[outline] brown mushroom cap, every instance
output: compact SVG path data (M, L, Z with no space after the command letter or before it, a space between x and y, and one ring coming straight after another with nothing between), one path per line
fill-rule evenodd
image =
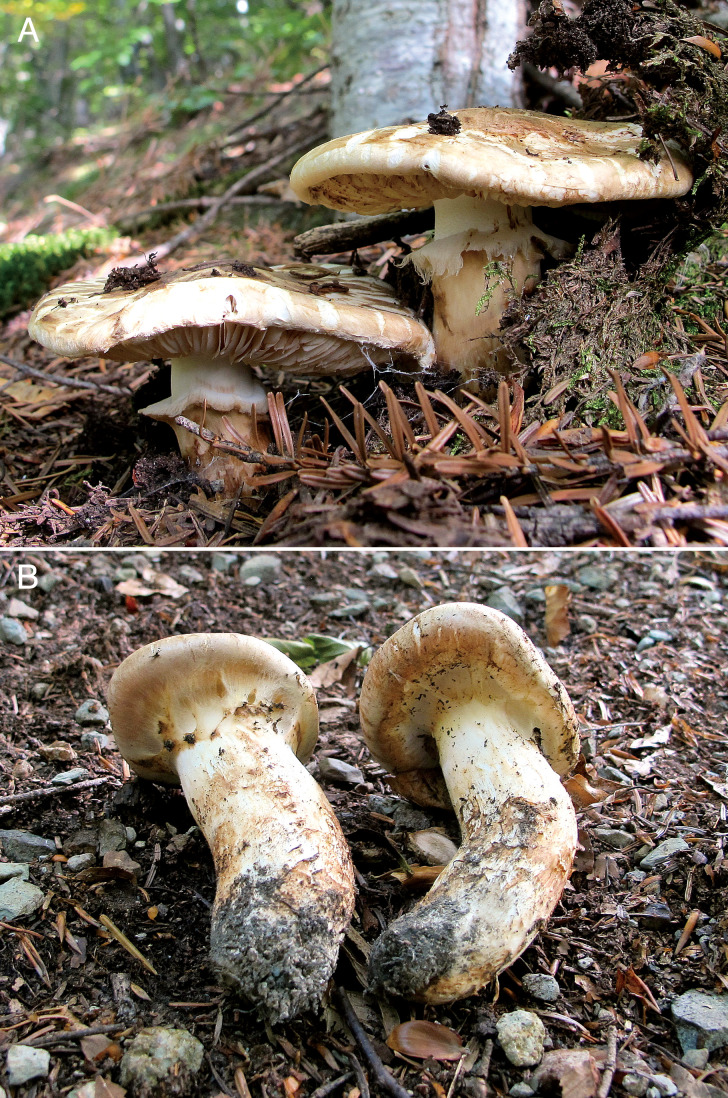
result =
M550 206L659 197L667 198L686 193L692 184L692 171L675 149L655 163L639 158L642 129L636 124L573 120L525 110L495 107L462 109L453 112L461 123L461 131L449 136L428 133L428 122L380 129L334 139L302 156L291 173L291 187L304 202L367 214L429 206L433 201L466 195L478 198L493 198L508 204Z
M124 758L141 778L178 785L176 759L190 745L184 736L194 734L193 741L210 738L226 715L236 714L274 718L276 731L304 764L313 752L318 734L318 714L314 692L308 679L287 656L258 638L233 633L181 634L142 647L124 660L112 678L108 692L115 739Z
M437 803L438 752L430 733L450 711L473 700L502 710L512 728L538 746L556 773L563 776L573 768L579 753L578 722L564 686L520 627L500 611L472 603L446 603L426 610L401 628L378 649L369 665L361 690L360 711L364 738L374 758L392 774L406 779L396 787L399 791L421 803Z
M244 274L229 262L164 275L141 288L104 290L104 280L68 283L45 295L34 309L27 327L31 336L56 353L73 358L96 353L120 361L202 356L283 370L292 375L326 375L346 377L398 355L412 365L428 366L434 356L430 332L396 298L390 286L372 277L355 275L351 268L329 265L293 264L270 268L245 268Z

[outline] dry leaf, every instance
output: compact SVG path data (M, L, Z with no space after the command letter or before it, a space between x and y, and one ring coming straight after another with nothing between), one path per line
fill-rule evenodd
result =
M722 58L722 51L718 44L712 40L702 35L694 35L683 39L683 41L696 45L718 59Z
M112 1042L109 1037L102 1035L91 1035L81 1039L80 1044L85 1059L91 1063L104 1058L108 1049Z
M587 1049L556 1049L547 1052L531 1078L534 1084L549 1083L556 1083L560 1085L562 1098L592 1098L596 1095L599 1082L599 1070L593 1057Z
M132 981L130 984L130 990L139 998L145 1001L152 1002L151 998L145 990L141 986L136 983Z
M122 581L116 585L116 591L128 598L147 598L159 593L172 598L178 598L187 593L187 588L179 584L171 577L163 573L157 572L151 569L144 569L143 580L137 578Z
M447 864L457 855L458 847L447 835L442 828L435 827L427 829L408 833L408 840L410 848L418 860L424 861L427 866L434 866L441 867Z
M314 688L326 687L343 680L346 672L361 654L361 645L345 652L331 660L321 664L308 676Z
M654 369L664 356L660 353L656 351L650 351L644 353L634 360L632 364L632 368L643 370Z
M570 627L568 615L568 609L571 597L571 592L565 584L546 585L544 589L545 597L545 627L549 646L556 647L570 634Z
M412 866L410 874L399 870L390 872L391 878L398 880L405 890L420 893L427 892L446 866Z
M395 1051L416 1058L442 1060L459 1060L465 1052L461 1038L455 1031L438 1023L420 1020L403 1023L395 1027L387 1037L386 1044Z
M582 810L595 803L601 802L609 796L608 792L591 784L584 775L576 773L562 783L569 794L576 809Z
M593 872L595 862L593 849L588 831L583 830L579 830L578 835L578 839L579 849L577 849L573 863L572 872L584 872L589 874Z
M126 1088L120 1086L108 1079L98 1077L95 1081L95 1094L94 1098L123 1098L127 1093Z

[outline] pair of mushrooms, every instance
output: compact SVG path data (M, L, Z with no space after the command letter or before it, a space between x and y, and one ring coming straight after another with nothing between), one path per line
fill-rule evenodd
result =
M473 994L513 962L532 940L555 906L571 867L576 844L575 810L559 779L576 763L579 741L575 714L562 684L522 630L500 612L471 603L453 603L428 609L399 630L376 652L364 677L359 708L364 738L374 758L388 770L392 787L421 805L453 806L462 832L462 846L423 900L389 927L373 946L370 969L372 987L388 993L439 1004ZM213 854L218 882L211 923L211 961L219 976L274 1021L287 1019L320 1003L353 911L355 886L349 850L328 800L305 767L317 737L317 707L311 683L288 657L257 638L224 633L175 636L140 648L118 667L109 686L111 722L120 752L140 777L180 785Z
M250 479L250 469L238 459L221 453L174 421L181 415L229 439L246 442L256 451L267 439L255 428L265 413L265 393L250 367L263 367L300 376L346 377L372 366L398 362L406 368L456 370L466 379L486 368L510 368L496 333L508 298L508 279L520 292L529 280L538 281L543 253L563 255L563 244L534 227L530 208L685 195L692 183L691 171L676 149L668 149L656 163L639 158L642 130L635 124L572 120L519 109L472 108L430 116L428 122L369 131L331 141L305 155L294 167L290 185L301 201L368 215L435 205L434 239L408 257L424 281L431 282L434 305L432 333L380 280L354 274L350 268L293 264L265 269L232 263L169 274L137 289L109 288L100 281L66 284L43 297L28 322L30 334L55 353L73 357L95 353L123 361L161 357L172 359L171 398L143 409L144 414L172 424L187 462L232 494ZM485 270L508 270L500 286L486 286Z

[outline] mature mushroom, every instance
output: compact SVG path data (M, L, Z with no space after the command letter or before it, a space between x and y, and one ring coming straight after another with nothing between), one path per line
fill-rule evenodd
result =
M353 871L347 844L327 799L304 765L315 745L318 729L317 707L311 682L288 657L258 638L230 633L177 635L144 646L125 659L111 678L108 694L112 726L119 749L137 775L154 781L181 785L193 815L211 847L218 883L212 912L210 959L220 978L258 1006L270 1021L286 1020L319 1003L336 962L339 945L351 917L354 901Z
M573 120L529 111L496 107L457 110L453 115L430 115L430 122L373 130L332 140L304 155L293 168L290 186L303 201L364 214L384 213L403 208L423 208L435 203L435 239L408 257L423 278L431 281L434 300L433 331L440 369L455 368L468 377L484 367L508 368L509 362L496 335L512 281L520 292L529 278L539 279L542 253L562 245L533 226L529 208L682 195L692 186L692 174L677 150L667 151L657 164L639 158L642 129L636 124ZM484 270L495 276L501 269L500 286L484 275ZM477 317L478 302L489 295Z
M431 333L380 279L358 275L348 266L299 264L258 269L242 263L219 263L157 276L146 284L108 285L101 280L65 284L44 296L33 311L28 326L31 336L56 353L72 358L95 353L120 361L171 358L171 396L141 410L144 414L173 426L182 454L193 468L202 471L209 480L223 480L225 495L232 496L251 475L251 468L236 457L223 453L174 421L181 415L228 439L247 442L256 451L268 444L265 434L258 435L257 421L266 415L266 391L251 370L255 366L298 376L348 377L373 366L396 362L406 369L429 366L435 357Z
M375 654L367 670L361 691L360 716L365 740L374 758L394 776L389 779L394 789L422 805L455 808L462 834L462 847L424 898L390 925L373 946L369 964L372 986L392 994L434 1003L451 1001L475 993L517 958L538 932L559 899L573 861L577 832L574 808L558 777L570 771L578 756L579 740L576 717L563 685L519 626L497 610L470 603L451 603L429 608L392 635Z

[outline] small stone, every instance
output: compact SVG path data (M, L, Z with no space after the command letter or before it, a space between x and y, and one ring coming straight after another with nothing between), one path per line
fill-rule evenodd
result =
M397 575L400 582L416 589L424 589L424 584L419 574L409 566L405 565L399 568Z
M683 1052L682 1059L684 1064L689 1067L700 1071L704 1070L707 1066L709 1058L709 1050L706 1048L696 1048L692 1049L688 1049Z
M29 879L29 868L27 863L17 862L0 862L0 882L4 882L12 878L18 877L26 881Z
M649 1077L649 1083L659 1091L657 1092L665 1098L671 1098L678 1094L678 1088L673 1080L669 1077L663 1074L651 1074Z
M530 1098L535 1093L532 1087L522 1081L518 1081L509 1090L509 1094L513 1096L513 1098Z
M16 918L26 915L30 915L42 905L45 897L41 889L20 877L15 876L0 886L0 920L7 922L13 922Z
M109 718L109 711L97 700L93 699L89 699L81 704L74 715L77 722L84 725L105 725Z
M21 758L16 761L12 768L12 777L19 780L23 780L29 777L34 771L32 764L26 759Z
M238 573L239 579L244 582L251 577L257 577L261 583L273 583L279 579L281 570L281 557L268 554L255 554L241 564Z
M87 769L82 767L78 767L67 771L62 772L54 776L51 780L51 784L62 785L70 785L74 783L91 777L91 772Z
M689 1049L704 1048L709 1051L719 1048L728 1043L728 995L718 995L696 989L685 993L672 1002L671 1009L681 1047L685 1051Z
M6 643L20 646L26 644L29 639L28 633L20 621L10 617L2 616L0 619L0 639Z
M336 619L352 618L357 619L362 618L370 611L370 605L368 601L362 601L345 605L336 610L332 611L329 616Z
M220 573L227 573L234 565L238 559L237 555L230 553L222 553L218 552L211 555L210 564L213 571Z
M0 830L0 840L4 854L9 858L15 861L29 863L40 856L56 853L56 847L53 840L44 838L29 832L20 830Z
M10 1086L20 1086L34 1079L46 1077L50 1069L50 1053L44 1049L40 1049L27 1045L15 1044L9 1049L7 1055L7 1081Z
M61 577L53 572L49 572L42 575L38 580L38 588L45 593L48 593L54 589L61 581Z
M97 746L102 750L110 748L112 744L111 738L107 734L97 731L86 731L81 734L80 741L80 746L85 749L95 751Z
M657 642L668 642L673 640L673 634L667 631L655 628L649 630L647 635Z
M594 590L601 591L606 591L614 588L618 580L617 574L613 569L603 566L587 565L577 570L577 575L579 582Z
M100 823L98 835L98 853L101 857L110 852L121 851L125 849L127 842L126 829L121 820L113 818L105 818Z
M560 989L558 981L552 976L548 974L536 973L529 973L523 976L523 986L526 991L535 998L539 999L546 1002L553 1002L557 1000L560 993Z
M599 628L599 625L596 618L587 614L579 614L576 619L576 627L579 633L592 634L597 632Z
M636 652L639 653L645 650L654 646L656 642L653 638L648 635L641 638L638 643L636 647Z
M64 852L67 856L85 853L95 853L97 848L98 842L97 832L90 828L85 828L75 832L64 842L63 847Z
M648 905L642 913L636 915L636 918L640 919L641 925L649 929L666 929L673 920L672 912L666 904L662 903L653 903Z
M29 693L31 697L36 700L42 700L45 696L50 686L50 684L46 682L38 682L31 685Z
M6 608L7 615L12 618L35 620L40 616L38 610L18 598L13 597L9 601Z
M454 859L458 852L458 847L444 832L441 828L434 827L408 833L408 842L412 851L420 863L431 866L441 866L446 865Z
M603 777L621 784L630 785L632 784L631 778L615 767L607 765L597 769L598 776Z
M546 1031L541 1019L530 1011L517 1010L501 1016L496 1025L498 1039L508 1060L516 1067L532 1067L539 1063L543 1056Z
M624 1075L622 1082L622 1088L629 1094L635 1096L635 1098L643 1098L646 1094L649 1084L647 1077L630 1072Z
M103 868L116 870L119 876L128 880L136 881L136 873L141 868L140 863L133 860L125 850L108 851L103 857Z
M65 763L74 761L77 757L76 753L72 746L66 742L58 740L50 744L39 747L39 753L48 761Z
M339 595L334 592L325 592L323 593L313 594L309 596L309 603L313 606L320 609L327 609L338 605L341 600Z
M643 689L643 695L645 700L662 708L666 708L670 703L670 697L667 691L661 686L657 684L647 684Z
M595 828L592 833L596 837L601 840L603 844L612 849L620 850L632 845L635 841L635 836L628 832L616 829L600 828Z
M373 565L369 571L370 576L387 580L396 580L398 577L398 573L389 563L383 562L378 562Z
M89 868L95 864L96 859L94 853L83 853L70 856L66 864L66 869L73 873L80 872Z
M182 583L189 585L203 585L205 582L205 577L203 573L194 567L187 565L181 565L177 571L179 579Z
M647 870L656 868L675 854L685 852L689 852L691 848L685 840L679 837L667 839L660 843L645 857L641 859L639 864L642 868Z
M358 768L338 759L326 756L322 756L318 758L319 769L322 777L335 781L345 782L351 784L357 784L364 781L364 777L362 771Z
M120 1084L130 1089L132 1094L183 1095L189 1093L191 1080L201 1067L204 1051L202 1043L185 1030L167 1027L156 1026L143 1029L129 1044L122 1058L120 1068Z
M522 624L524 617L523 607L513 592L509 587L503 586L493 591L485 600L485 605L489 607L500 611L508 616L518 624Z

